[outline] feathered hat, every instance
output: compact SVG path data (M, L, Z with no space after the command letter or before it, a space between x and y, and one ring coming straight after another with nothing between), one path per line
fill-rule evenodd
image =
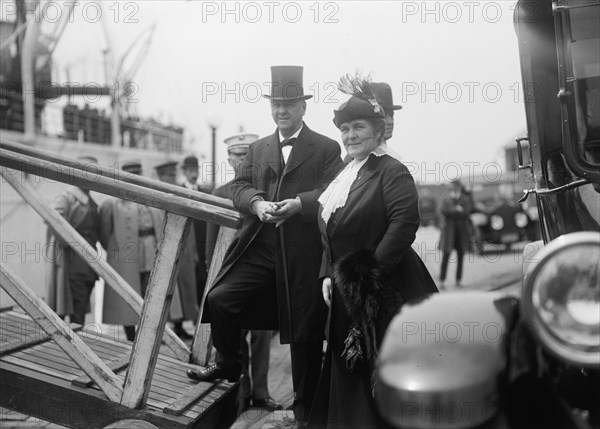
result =
M347 74L341 77L337 88L342 92L352 96L351 98L340 106L338 110L334 110L334 117L333 121L336 127L340 128L341 124L357 119L380 118L384 118L385 114L384 110L378 101L375 92L374 92L369 78L362 78L357 75L353 77Z

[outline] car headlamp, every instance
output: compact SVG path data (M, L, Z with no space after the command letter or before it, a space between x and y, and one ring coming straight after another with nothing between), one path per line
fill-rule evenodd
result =
M490 225L492 229L498 231L504 228L504 221L502 217L498 215L492 215L490 218Z
M515 212L514 219L515 223L518 228L524 228L528 225L529 221L527 216L525 213L521 212L517 212L516 214Z
M388 327L378 357L374 394L380 415L395 427L406 427L414 429L459 429L479 427L498 413L500 406L499 392L505 376L507 365L506 349L518 307L516 298L495 293L478 291L434 294L421 300L406 303Z
M579 232L561 236L548 244L538 255L538 262L525 280L522 298L523 315L544 348L564 361L577 366L600 368L600 232Z

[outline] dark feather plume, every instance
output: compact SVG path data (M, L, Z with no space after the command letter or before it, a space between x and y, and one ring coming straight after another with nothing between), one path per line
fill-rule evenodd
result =
M351 96L354 96L370 102L374 106L375 112L379 113L380 106L377 100L376 96L371 87L371 76L361 77L357 72L354 77L349 74L347 74L341 77L337 88L342 92Z

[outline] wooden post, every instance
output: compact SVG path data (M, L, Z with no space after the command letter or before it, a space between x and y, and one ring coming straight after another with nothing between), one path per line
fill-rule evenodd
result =
M192 345L192 352L190 362L202 366L207 366L212 352L212 341L210 325L205 323L201 323L203 310L207 295L213 285L214 279L220 270L226 252L236 232L236 230L230 228L220 227L215 246L214 252L205 287L196 323L196 330Z
M11 297L60 347L99 387L111 401L118 402L122 394L121 381L109 368L49 307L44 301L40 298L20 279L7 266L0 266L0 283L2 287Z
M57 235L65 242L73 244L73 250L86 261L96 273L106 281L132 309L136 314L141 315L143 302L142 298L110 265L99 256L96 252L77 232L68 222L46 204L35 190L26 183L19 181L17 176L6 174L6 170L3 166L0 170L1 175L21 196L52 228ZM190 351L187 346L171 329L167 329L163 338L168 347L173 351L179 360L187 362L190 356Z
M148 396L160 346L160 341L167 319L176 281L180 256L183 252L191 226L191 219L173 213L167 212L165 218L162 237L159 243L144 303L139 331L133 346L130 365L126 376L121 404L131 408L140 408L144 406Z

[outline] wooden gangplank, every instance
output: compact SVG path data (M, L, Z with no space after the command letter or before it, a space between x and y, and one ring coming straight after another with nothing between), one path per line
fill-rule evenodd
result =
M102 428L114 422L126 419L136 419L151 423L160 428L225 427L235 420L235 406L238 384L224 381L217 383L195 383L186 376L185 371L198 366L184 363L164 353L159 353L146 404L143 409L134 409L107 400L103 392L88 379L86 375L58 345L37 328L35 323L25 315L13 312L4 312L0 321L0 339L2 344L20 342L21 346L0 356L0 402L20 412L45 420L70 427ZM117 341L111 335L102 333L95 329L81 331L81 327L77 327L81 339L106 365L113 368L118 378L123 382L128 368L123 362L128 362L132 349L131 343Z
M44 220L64 242L84 244L83 238L42 199L15 171L37 175L165 210L164 224L145 299L141 298L107 262L97 257L88 258L91 267L140 317L140 326L134 344L122 344L101 334L90 336L80 327L67 325L7 266L0 266L0 285L27 314L31 320L19 322L25 326L35 322L34 334L14 335L14 318L26 316L3 312L0 322L4 324L0 353L0 405L30 415L71 427L127 427L122 425L136 420L151 427L226 427L235 420L237 384L218 383L197 383L187 378L185 372L201 361L200 348L189 349L166 325L168 310L173 294L181 253L189 234L190 218L200 219L233 229L241 227L241 215L230 208L232 202L147 179L111 176L115 172L99 167L90 172L86 164L60 157L2 139L0 146L0 174ZM174 357L165 356L161 351L161 339ZM197 329L195 344L203 333ZM84 246L75 246L74 251L78 254Z

